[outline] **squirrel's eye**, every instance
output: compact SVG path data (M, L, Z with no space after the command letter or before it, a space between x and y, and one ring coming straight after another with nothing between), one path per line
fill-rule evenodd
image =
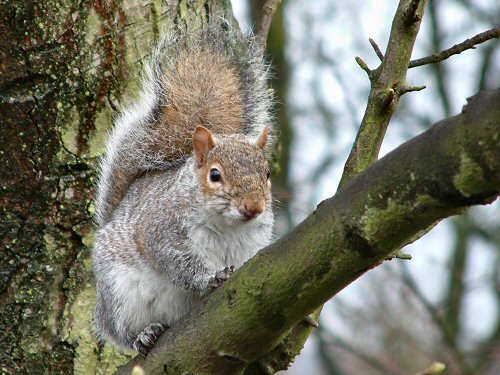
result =
M271 173L271 171L268 167L266 174L267 179L270 179Z
M216 168L212 168L210 171L210 181L213 182L220 182L222 178L221 175L220 171Z

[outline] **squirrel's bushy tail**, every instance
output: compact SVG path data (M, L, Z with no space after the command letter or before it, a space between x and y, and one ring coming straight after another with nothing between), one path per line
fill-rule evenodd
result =
M223 19L218 23L208 26L197 33L177 32L164 37L153 53L142 80L142 89L136 102L126 108L117 120L108 140L107 151L101 162L101 174L97 189L97 200L96 218L99 226L105 225L133 182L145 171L163 170L180 165L192 151L191 138L192 132L197 125L202 125L219 134L241 133L256 137L264 127L268 126L273 136L271 109L273 105L273 96L268 87L269 66L265 63L258 45L252 38L244 40L239 32L231 29Z

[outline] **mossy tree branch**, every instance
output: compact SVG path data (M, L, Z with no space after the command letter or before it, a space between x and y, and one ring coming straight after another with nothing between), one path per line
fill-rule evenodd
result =
M390 120L399 102L399 98L407 92L425 88L423 87L411 87L406 82L406 75L413 47L424 11L426 0L400 0L393 21L387 48L385 55L381 52L379 47L373 40L369 40L381 62L380 66L372 71L361 58L357 57L356 61L360 66L367 73L371 83L371 89L366 109L354 144L345 166L339 187L343 186L351 179L377 160L379 151ZM289 363L300 351L312 331L312 327L300 324L293 328L282 343L264 358L247 369L246 374L266 374L268 367L276 371L280 369L286 369ZM321 311L321 306L311 315L318 320Z
M135 363L141 363L147 373L159 373L236 374L267 353L282 340L283 336L306 316L368 270L380 264L391 254L437 221L449 216L458 214L471 205L491 203L500 193L500 89L479 94L472 98L461 114L442 121L421 135L407 142L354 178L332 198L321 203L313 214L288 235L257 254L222 287L218 289L184 319L165 333L145 360L137 358ZM119 374L129 374L133 363L120 369Z
M371 71L361 58L357 57L356 61L367 73L370 79L371 87L367 105L363 119L351 152L345 165L340 185L344 184L361 172L377 159L380 148L390 120L402 95L410 90L406 81L406 75L413 48L423 15L426 0L401 0L394 17L387 48L380 65ZM377 52L378 57L382 55Z

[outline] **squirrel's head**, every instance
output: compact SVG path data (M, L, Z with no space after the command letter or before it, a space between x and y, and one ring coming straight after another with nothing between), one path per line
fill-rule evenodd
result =
M208 210L219 214L231 223L257 221L260 215L267 210L271 210L271 188L269 164L265 157L264 152L268 137L268 129L265 127L254 143L240 136L227 136L216 139L208 129L202 126L196 126L193 135L193 144L196 173Z

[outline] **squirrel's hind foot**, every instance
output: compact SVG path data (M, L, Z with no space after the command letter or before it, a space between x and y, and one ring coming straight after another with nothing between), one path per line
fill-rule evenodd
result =
M159 337L165 330L169 328L169 326L163 324L157 323L153 323L144 329L137 337L133 344L133 347L137 352L145 357L153 346L154 346L156 342Z

